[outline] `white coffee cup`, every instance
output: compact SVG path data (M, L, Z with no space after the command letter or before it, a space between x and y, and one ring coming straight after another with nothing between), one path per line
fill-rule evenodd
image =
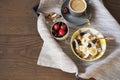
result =
M75 16L79 16L86 10L87 6L87 4L85 0L70 0L69 3L69 8L71 15Z

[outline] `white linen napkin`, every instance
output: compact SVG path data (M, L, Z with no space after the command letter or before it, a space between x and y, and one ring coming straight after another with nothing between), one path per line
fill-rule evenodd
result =
M40 14L40 17L39 15L37 23L38 31L39 33L44 42L43 45L42 49L39 56L37 64L43 66L50 67L63 70L63 71L71 73L78 73L78 69L85 69L85 72L79 72L79 77L86 78L94 77L95 79L100 80L119 80L120 78L120 58L119 59L120 53L120 49L119 51L120 45L120 26L117 22L111 15L108 11L104 6L102 2L102 0L90 0L90 3L88 3L94 7L94 19L92 22L90 27L95 28L101 32L106 36L113 36L115 39L115 41L107 41L107 50L103 58L100 60L93 62L88 63L84 62L78 64L80 65L84 65L91 64L85 67L86 68L82 67L82 68L77 65L77 67L73 61L77 62L74 60L72 61L63 51L59 45L52 37L50 34L48 29L46 25L45 24L45 20L43 14ZM44 1L48 1L46 0L41 0ZM51 1L52 3L52 0Z
M92 22L90 27L96 28L97 29L102 32L105 36L113 36L115 39L115 41L107 41L107 46L106 57L103 59L94 63L90 66L86 68L86 72L84 73L79 74L80 77L88 78L93 77L97 79L98 80L120 80L120 68L119 70L120 66L120 62L119 64L120 58L119 59L120 53L120 26L117 22L111 15L108 11L104 6L102 0L91 0L90 4L93 5L95 12L95 14L93 22Z
M43 14L41 13L39 17L38 18L37 24L38 26L37 25L38 31L39 33L44 42L43 45L42 49L40 53L40 56L39 56L37 64L40 65L44 66L49 67L60 69L66 72L73 73L79 72L78 71L78 70L76 66L72 60L66 55L58 44L53 38L50 33L45 23L45 19Z

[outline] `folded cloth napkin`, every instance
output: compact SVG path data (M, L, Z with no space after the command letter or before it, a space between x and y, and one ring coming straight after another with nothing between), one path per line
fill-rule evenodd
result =
M38 60L37 64L43 66L50 67L63 70L63 71L71 73L75 73L79 75L78 76L84 78L88 78L93 77L98 80L119 80L120 78L119 73L120 75L120 57L119 59L120 53L120 49L119 51L120 45L120 26L117 22L111 15L108 11L104 6L102 0L90 0L89 4L93 6L94 8L94 19L92 22L90 27L98 29L101 32L106 36L113 36L115 39L115 41L107 41L107 50L103 58L100 60L94 62L90 62L88 66L81 68L77 67L73 61L76 61L74 60L72 61L63 51L59 45L53 38L50 34L48 28L45 23L45 19L43 15L44 14L40 14L40 17L39 15L37 23L38 31L39 33L44 42ZM85 69L85 72L79 72L79 74L78 73L78 69ZM80 65L86 64L88 63L82 62L82 64L79 62ZM40 6L38 7L42 9L40 10L45 10L42 8ZM42 2L46 1L48 0L42 0ZM47 6L49 5L44 5ZM52 3L52 0L51 1Z
M53 38L50 34L50 33L45 23L45 18L43 14L41 13L39 17L38 18L38 22L37 22L38 24L37 29L38 27L38 31L40 35L44 42L43 45L40 55L40 56L37 63L39 65L50 67L51 67L63 70L63 71L71 73L75 73L79 71L78 70L76 66L72 60L65 54L59 45Z

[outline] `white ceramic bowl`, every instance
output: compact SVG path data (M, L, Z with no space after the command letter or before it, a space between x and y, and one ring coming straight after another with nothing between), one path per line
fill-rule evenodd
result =
M53 24L51 28L51 33L53 37L57 40L64 40L68 37L69 33L69 28L66 23L62 22L57 22ZM60 37L59 36L55 36L53 33L53 28L55 24L57 24L60 23L65 24L67 29L65 35Z

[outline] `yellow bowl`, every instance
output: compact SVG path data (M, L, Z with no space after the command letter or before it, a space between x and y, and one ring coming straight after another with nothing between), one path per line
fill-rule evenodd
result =
M72 38L71 36L71 41L70 42L71 48L73 52L80 60L89 61L93 61L97 60L103 56L106 50L106 40L104 39L99 39L99 40L101 47L102 51L99 53L98 54L95 58L91 59L87 59L80 57L74 49L72 42L73 42L77 35L78 36L81 30L81 32L87 31L91 31L89 32L92 33L92 34L97 36L97 38L103 38L105 37L101 34L103 33L101 33L97 30L92 28L80 28L80 29L73 33Z

